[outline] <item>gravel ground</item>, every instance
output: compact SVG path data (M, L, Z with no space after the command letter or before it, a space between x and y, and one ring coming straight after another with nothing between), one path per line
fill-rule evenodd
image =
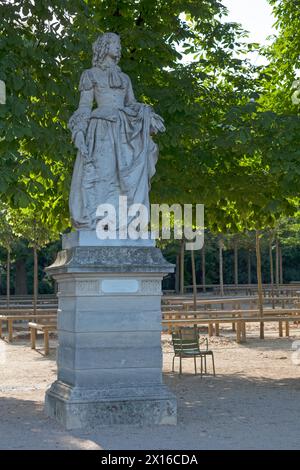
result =
M29 346L29 338L20 335L12 345L0 340L0 449L141 449L194 450L207 449L300 449L300 365L295 365L292 360L292 342L300 338L300 328L292 326L289 338L277 338L276 325L269 324L266 329L266 340L259 340L257 327L251 325L248 330L248 342L238 346L234 340L234 335L228 330L222 330L220 338L212 337L209 344L215 353L217 377L207 376L201 378L193 374L193 360L183 360L183 376L171 373L172 351L169 335L162 335L164 358L164 380L178 398L178 426L145 427L125 426L105 427L87 431L66 431L52 419L46 417L43 412L43 401L46 388L55 380L56 373L55 354L56 340L51 339L52 353L47 359L39 351L32 351Z

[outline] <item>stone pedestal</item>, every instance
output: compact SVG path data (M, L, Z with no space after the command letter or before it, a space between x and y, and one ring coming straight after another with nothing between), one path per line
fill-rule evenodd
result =
M69 247L60 252L54 264L47 269L48 273L55 278L58 284L58 378L47 391L45 403L46 414L55 418L68 429L117 424L176 424L176 400L162 382L161 317L161 282L164 275L173 271L173 266L165 261L160 250L152 246L109 246L77 246L73 236L72 240L65 239L63 245Z

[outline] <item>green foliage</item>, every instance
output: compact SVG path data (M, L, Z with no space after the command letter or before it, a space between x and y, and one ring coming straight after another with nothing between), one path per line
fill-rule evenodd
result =
M211 227L215 230L236 232L245 229L261 229L265 227L272 227L281 214L291 215L295 212L299 190L299 149L300 119L289 116L277 114L269 111L265 111L254 102L248 105L236 107L226 116L215 137L215 164L214 173L216 181L215 187L219 190L216 194L213 203L211 221Z
M152 104L165 119L167 132L159 137L160 157L151 192L151 202L204 203L206 208L206 224L215 233L233 233L276 226L277 220L283 216L291 217L297 207L299 189L300 125L299 110L291 101L291 85L299 68L299 17L298 0L270 0L277 18L278 35L272 46L264 51L271 63L260 71L243 58L244 51L257 48L258 44L244 45L245 34L239 25L221 21L227 11L219 0L171 0L164 2L157 0L76 0L64 2L57 0L17 0L0 4L0 78L7 83L7 104L0 107L0 196L18 215L14 219L15 231L28 239L32 239L33 221L47 233L42 244L68 227L69 220L67 204L75 152L66 123L77 105L79 96L77 86L81 72L91 65L91 44L103 31L114 31L120 34L122 42L121 68L131 76L137 100ZM192 63L182 60L192 53L195 59Z
M272 43L269 47L265 48L264 52L269 62L268 66L263 69L261 77L265 93L263 99L265 106L279 112L286 112L297 113L298 109L292 102L291 98L292 94L292 86L299 70L300 64L299 48L300 46L300 0L268 0L273 8L273 13L276 19L275 26L277 30L277 34Z
M286 217L280 220L277 225L276 230L276 235L281 245L291 247L298 247L300 244L300 214L298 211L293 218Z
M40 209L46 222L58 231L65 229L69 224L67 204L71 174L75 153L66 124L78 101L77 85L81 71L91 65L91 44L99 34L108 30L118 32L122 38L123 53L121 67L132 79L137 99L152 104L166 121L167 133L159 138L160 158L152 192L152 202L199 202L199 197L207 199L207 174L212 153L208 145L204 146L202 142L208 142L222 115L232 104L252 94L252 68L234 56L245 47L242 43L243 33L236 24L222 22L220 16L226 12L220 1L176 0L166 2L141 0L136 2L104 0L75 0L71 2L22 0L0 5L1 27L0 78L7 82L7 105L0 107L0 170L1 176L0 191L10 206L27 208L35 200L43 201ZM197 60L190 65L179 60L189 53L193 53ZM178 44L183 52L178 53Z
M16 235L14 233L12 223L10 222L8 214L9 214L9 210L7 206L1 202L0 207L0 247L4 247L5 251L9 251L11 252L15 247L17 239Z
M14 235L23 239L26 239L29 247L34 247L39 250L50 242L57 239L57 234L53 227L46 224L41 216L41 213L34 207L26 207L28 208L10 209L7 217L10 225L13 229Z

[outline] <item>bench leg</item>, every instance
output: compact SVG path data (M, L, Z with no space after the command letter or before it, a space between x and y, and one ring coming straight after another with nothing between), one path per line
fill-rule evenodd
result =
M236 322L236 339L237 343L241 343L241 322L237 321L239 322Z
M49 332L50 331L46 330L44 332L44 344L45 356L49 355Z
M283 330L282 321L279 321L279 337L283 337Z
M30 328L31 342L31 349L36 349L36 332L35 328Z
M286 335L288 338L289 334L289 322L287 321L285 323Z
M242 322L241 328L242 340L244 342L246 342L246 322Z
M264 339L264 322L260 322L260 339Z
M210 323L208 325L208 333L209 337L213 336L213 325L214 324Z
M11 342L13 341L13 321L14 320L10 319L8 321L8 341Z
M216 336L219 336L220 335L219 331L220 331L219 327L219 323L216 323L215 326L215 332Z

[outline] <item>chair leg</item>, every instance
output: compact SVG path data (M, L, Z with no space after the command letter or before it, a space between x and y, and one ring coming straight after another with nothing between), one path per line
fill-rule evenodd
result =
M197 375L197 369L196 360L196 356L194 356L194 363L195 371L195 375Z
M204 366L205 374L207 374L207 365L206 354L204 357Z
M172 367L172 372L174 372L174 367L175 359L175 355L173 356Z
M182 374L182 358L180 355L180 372L179 372L181 376Z
M212 360L213 370L214 378L216 376L215 371L215 369L214 356L212 353Z

